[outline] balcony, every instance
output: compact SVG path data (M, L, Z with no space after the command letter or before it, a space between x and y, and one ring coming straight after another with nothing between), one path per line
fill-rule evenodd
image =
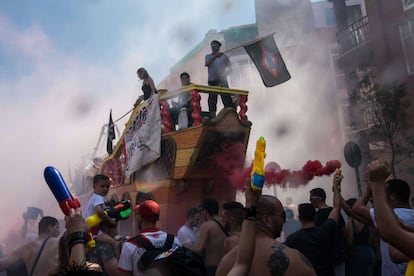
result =
M351 50L364 43L368 41L369 37L369 28L368 19L366 16L348 25L346 29L338 33L338 37L339 50L341 54Z
M340 65L357 60L364 59L373 56L369 54L371 51L369 34L369 24L368 19L366 16L355 21L347 26L346 29L338 32L337 37L339 49L338 61Z

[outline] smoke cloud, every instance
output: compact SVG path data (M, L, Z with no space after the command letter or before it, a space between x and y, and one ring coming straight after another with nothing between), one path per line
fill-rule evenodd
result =
M21 217L27 206L41 206L45 214L62 217L56 203L43 178L43 169L49 165L57 167L69 183L69 173L95 156L105 156L105 134L102 130L108 119L110 109L115 120L127 112L141 93L136 74L137 67L145 67L157 83L169 74L169 69L203 39L206 32L212 29L221 30L233 26L255 23L254 15L249 14L247 19L245 11L254 11L254 1L241 0L189 1L150 1L143 6L136 1L128 0L116 6L107 1L88 1L60 7L55 16L49 15L37 16L20 7L26 16L26 21L21 21L5 8L0 9L0 96L0 123L3 127L0 149L3 157L0 164L3 172L0 207L8 211L3 214L0 241L7 236L11 228L16 233L23 223ZM283 168L299 168L309 160L339 160L343 165L342 150L343 143L340 132L334 84L332 80L331 65L325 57L330 53L325 43L312 41L299 49L280 47L277 33L275 37L292 77L288 82L270 89L264 88L258 74L242 87L233 87L249 90L248 115L253 124L245 163L250 163L256 139L261 135L266 138L268 148L266 162L275 161ZM327 186L330 181L322 177L313 179L305 188L294 190L295 202L307 201L307 191L316 186ZM191 74L206 76L206 71L202 63L198 68L188 69ZM292 195L290 188L277 188L278 195L282 199ZM128 116L116 123L118 128L122 132ZM195 83L206 84L204 79L193 79ZM349 171L342 169L346 182ZM63 7L73 18L63 15ZM266 189L264 193L275 193L270 189ZM348 195L355 190L349 187Z

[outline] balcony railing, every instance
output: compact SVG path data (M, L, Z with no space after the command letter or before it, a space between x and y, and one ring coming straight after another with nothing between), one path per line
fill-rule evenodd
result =
M172 120L171 106L170 105L169 100L178 100L178 97L186 93L191 95L191 105L192 107L191 118L193 122L191 126L196 126L201 124L203 115L206 113L201 105L201 94L207 94L212 93L225 94L240 97L237 104L239 110L238 114L241 121L245 123L248 119L247 114L247 109L248 91L236 89L220 87L200 85L193 84L180 89L172 91L165 91L160 93L160 102L162 122L163 130L163 134L170 132L175 130L175 126Z
M349 25L346 29L338 33L338 38L339 50L341 54L342 54L360 45L369 40L369 29L368 18L365 16L360 19L355 21Z

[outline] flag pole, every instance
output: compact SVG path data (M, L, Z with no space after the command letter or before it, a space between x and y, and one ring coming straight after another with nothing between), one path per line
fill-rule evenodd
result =
M271 36L272 36L277 32L273 32L269 34L249 41L241 44L225 51L223 52L226 53L227 53L239 48L242 47L252 44L258 41L268 37Z

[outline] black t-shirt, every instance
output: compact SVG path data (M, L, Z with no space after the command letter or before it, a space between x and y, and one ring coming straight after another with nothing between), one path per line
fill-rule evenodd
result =
M337 226L335 221L332 219L328 219L320 226L316 226L311 228L301 229L288 236L285 244L290 247L298 250L311 262L318 276L331 276L335 274L334 269L334 265L332 253L332 244L334 239Z
M333 240L332 254L334 257L334 261L336 265L341 263L345 261L346 247L346 241L344 233L345 222L341 214L340 214L338 223L338 227L336 228L336 232L334 242ZM331 207L326 207L328 208L319 209L316 213L315 224L316 226L320 226L328 219L329 215L333 208Z

